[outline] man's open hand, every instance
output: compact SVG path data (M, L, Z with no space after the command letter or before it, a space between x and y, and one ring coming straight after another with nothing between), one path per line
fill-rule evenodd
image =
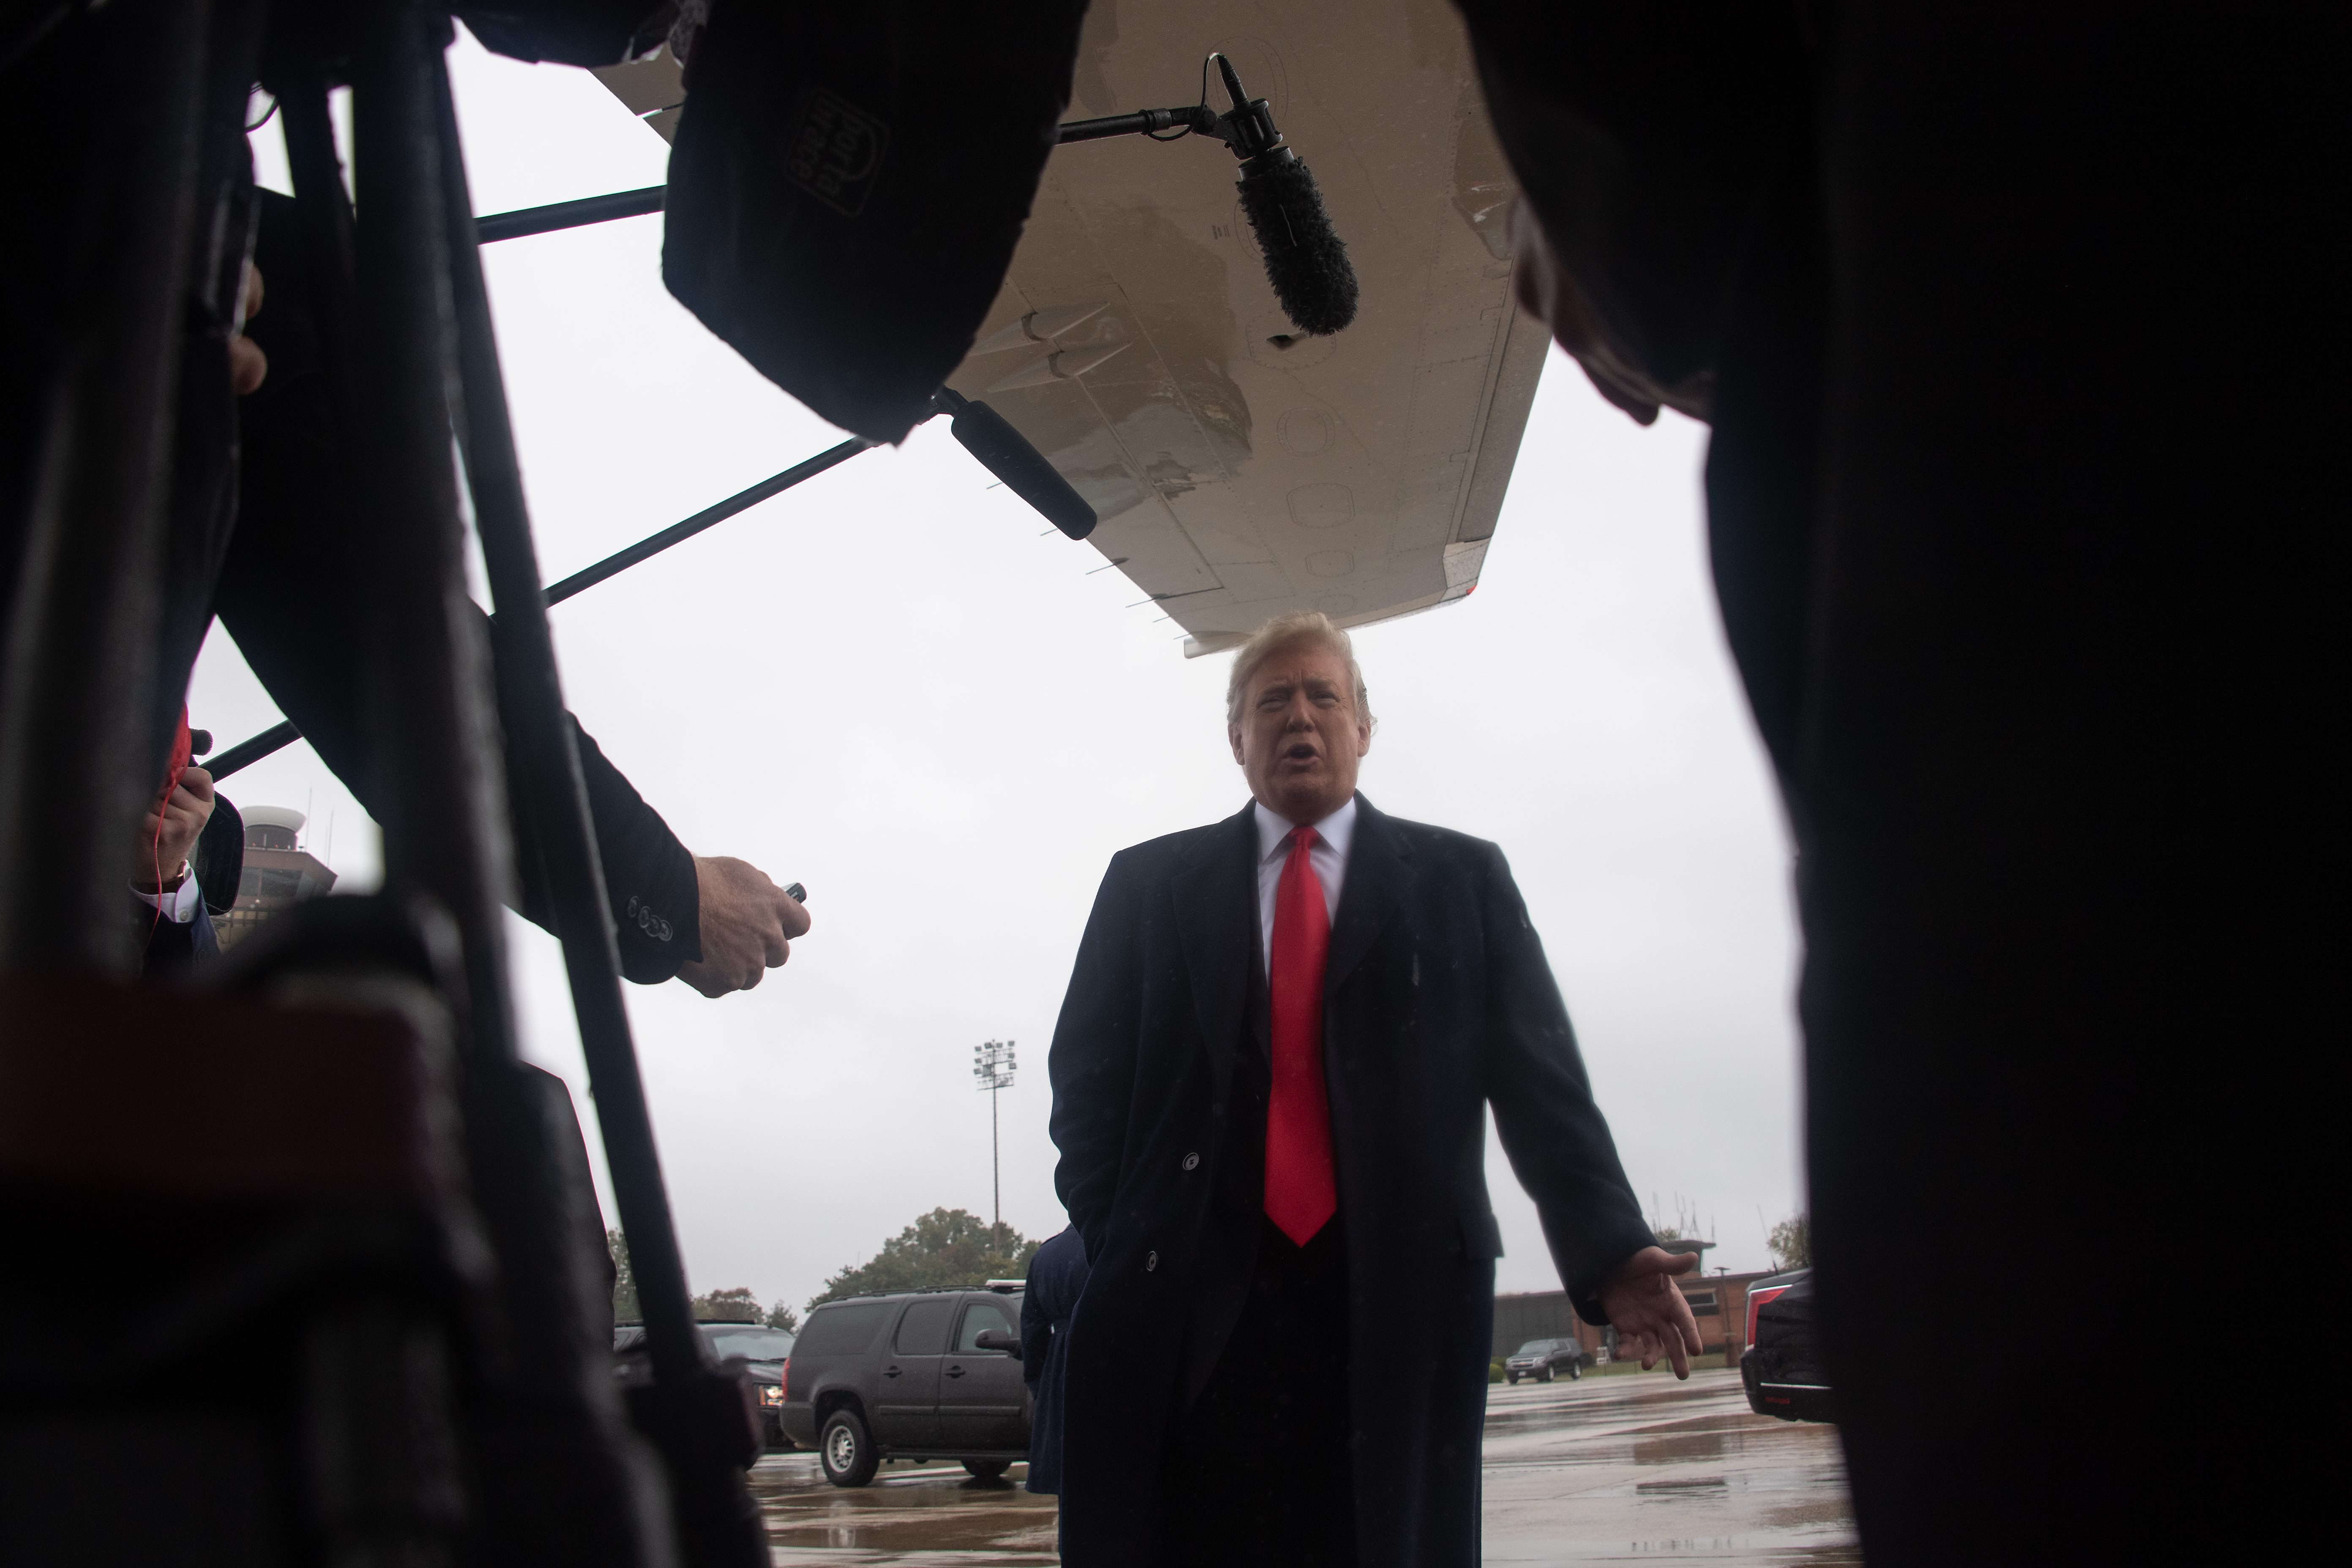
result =
M696 857L701 959L680 966L679 977L709 998L757 986L767 969L780 967L790 959L790 941L805 933L812 923L807 910L757 868L739 858Z
M1601 1287L1600 1299L1611 1324L1618 1330L1621 1354L1636 1354L1644 1372L1663 1359L1670 1361L1678 1378L1687 1378L1689 1358L1700 1352L1700 1342L1695 1317L1685 1296L1671 1279L1697 1265L1696 1254L1671 1254L1654 1245L1633 1253Z
M180 869L192 852L214 808L215 796L210 774L203 767L185 768L180 783L159 810L152 805L142 816L134 869L134 886L146 893L162 893L178 886Z

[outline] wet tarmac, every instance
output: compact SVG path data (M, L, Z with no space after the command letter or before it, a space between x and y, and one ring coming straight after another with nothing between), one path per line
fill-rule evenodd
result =
M824 1564L952 1564L956 1566L1055 1564L1055 1499L1025 1491L1025 1465L1014 1465L1001 1480L980 1480L958 1465L886 1463L867 1488L835 1489L824 1480L813 1452L766 1456L751 1472L751 1487L765 1515L775 1568Z
M1489 1564L1538 1565L1591 1563L1804 1564L1860 1563L1835 1429L1756 1416L1748 1411L1736 1373L1699 1371L1685 1384L1660 1372L1490 1388L1485 1447L1484 1561ZM1022 1489L1022 1465L997 1482L974 1480L958 1465L887 1464L870 1487L851 1491L824 1484L811 1453L768 1456L752 1473L779 1568L849 1563L1022 1568L1055 1563L1055 1500Z
M1594 1563L1811 1564L1860 1563L1841 1448L1833 1427L1754 1415L1748 1408L1736 1371L1695 1371L1686 1384L1661 1372L1589 1377L1578 1382L1491 1387L1484 1447L1484 1562L1517 1565Z

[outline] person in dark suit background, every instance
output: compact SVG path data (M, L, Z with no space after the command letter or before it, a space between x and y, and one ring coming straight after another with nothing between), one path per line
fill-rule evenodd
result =
M1029 1266L1021 1317L1024 1375L1034 1405L1025 1489L1034 1494L1058 1494L1061 1485L1067 1335L1088 1274L1083 1239L1075 1228L1067 1227L1041 1245Z
M1591 1092L1566 1012L1501 851L1465 835L1390 817L1355 793L1373 723L1349 639L1319 614L1274 620L1237 652L1228 694L1228 739L1255 799L1233 818L1127 849L1113 858L1089 920L1050 1054L1058 1188L1092 1268L1068 1340L1062 1483L1064 1560L1091 1563L1474 1564L1478 1559L1479 1452L1498 1233L1484 1181L1488 1104L1518 1177L1536 1200L1561 1279L1586 1320L1612 1325L1646 1367L1666 1357L1685 1375L1696 1324L1671 1278L1691 1263L1664 1252L1643 1220Z
M149 978L183 973L218 955L219 946L207 907L206 896L191 859L215 807L217 798L207 771L189 765L142 817L134 875L131 883L131 911L142 932L142 973ZM236 889L223 889L232 900Z

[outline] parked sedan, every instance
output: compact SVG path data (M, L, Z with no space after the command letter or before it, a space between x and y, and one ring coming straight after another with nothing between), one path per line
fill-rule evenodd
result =
M705 1321L697 1324L717 1362L740 1361L744 1372L753 1384L759 1403L763 1440L769 1447L788 1449L793 1447L781 1426L783 1369L796 1339L793 1333L754 1322ZM616 1325L614 1340L616 1372L625 1384L651 1378L651 1371L641 1324Z
M1515 1385L1523 1377L1532 1377L1543 1382L1551 1382L1561 1372L1573 1381L1580 1377L1586 1355L1579 1341L1571 1338L1553 1338L1528 1341L1506 1360L1504 1371L1507 1382Z
M1788 1420L1834 1421L1832 1393L1822 1363L1814 1322L1811 1269L1802 1268L1753 1282L1748 1290L1749 1348L1741 1358L1740 1368L1748 1404L1756 1413Z

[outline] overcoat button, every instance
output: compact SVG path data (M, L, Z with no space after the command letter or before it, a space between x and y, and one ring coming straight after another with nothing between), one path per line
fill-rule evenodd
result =
M1158 1257L1156 1250L1148 1253L1146 1263L1147 1271L1156 1270Z
M1181 1160L1181 1169L1188 1173L1197 1168L1200 1163L1200 1155L1196 1152L1188 1152Z

